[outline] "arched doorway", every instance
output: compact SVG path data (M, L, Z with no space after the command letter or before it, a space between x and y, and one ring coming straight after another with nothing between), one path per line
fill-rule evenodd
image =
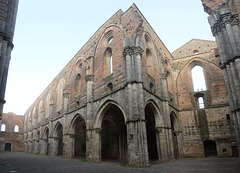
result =
M127 158L127 130L124 119L124 116L121 110L116 106L112 104L111 104L106 107L106 108L102 121L101 143L101 151L102 159L113 159L126 160Z
M49 154L49 130L48 127L45 131L44 136L44 152L46 155Z
M173 143L173 147L174 157L176 160L179 156L178 140L177 132L179 129L178 119L177 118L174 112L171 112L170 117L171 124Z
M148 150L149 160L157 160L159 159L158 156L157 142L156 137L156 133L155 129L156 125L155 120L154 113L150 104L148 104L145 108L146 127L147 134L147 138Z
M12 144L10 142L6 142L8 143L5 143L5 151L11 151L12 148Z
M212 140L208 140L203 142L204 147L205 157L217 156L216 142Z
M37 131L37 136L36 145L37 149L36 147L37 151L35 152L40 153L40 145L39 141L40 135L40 131Z
M57 154L58 156L62 156L63 154L63 127L60 123L57 127L56 131L57 139Z
M73 126L74 130L75 137L74 144L74 156L78 156L85 157L86 155L86 126L85 122L82 117L77 117L75 121Z

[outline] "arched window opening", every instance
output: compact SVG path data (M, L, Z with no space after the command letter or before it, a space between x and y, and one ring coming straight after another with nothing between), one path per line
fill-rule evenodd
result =
M14 132L19 132L19 126L17 125L15 125L14 130Z
M59 81L59 83L57 87L57 111L59 111L61 109L62 105L63 91L63 85L62 81Z
M192 78L194 91L204 91L206 90L206 86L204 74L203 69L201 66L196 66L191 70L192 76Z
M204 109L204 101L203 97L199 97L198 100L198 108L203 109Z
M148 49L146 51L147 68L147 73L151 75L153 75L154 71L153 70L154 65L153 58L151 51Z
M113 73L113 69L112 58L112 54L110 57L110 71L111 75Z
M1 131L4 132L6 131L6 126L7 125L3 124L1 126Z
M48 94L46 98L46 101L45 104L46 102L45 113L47 119L49 116L49 112L50 98L50 94Z
M104 68L104 73L105 75L112 74L113 72L113 60L112 53L112 49L108 47L105 51L104 54L105 61Z
M113 36L111 36L108 40L108 46L113 40Z
M75 90L78 92L80 90L81 86L81 76L79 73L76 77L75 84Z
M37 122L40 123L40 121L44 118L42 117L42 113L44 106L43 108L44 104L43 106L43 101L41 100L38 107L38 118Z
M148 35L146 33L145 36L145 40L148 44L150 41L150 39Z

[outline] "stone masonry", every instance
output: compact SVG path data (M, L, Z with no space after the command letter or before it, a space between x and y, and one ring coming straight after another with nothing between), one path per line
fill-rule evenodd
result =
M24 135L23 130L24 120L24 116L17 115L13 113L4 113L2 119L2 125L0 133L0 151L23 151L23 137ZM4 129L3 127L4 125Z
M211 2L210 0L202 0L203 5L205 10L209 15L208 20L211 27L212 33L216 40L218 46L220 58L221 68L223 72L229 99L230 108L233 119L235 133L238 145L238 150L240 147L240 132L239 128L240 122L240 65L240 30L239 26L240 20L240 0L216 0Z
M134 3L126 12L120 10L101 26L97 31L78 52L47 88L26 111L24 123L24 151L28 152L52 155L60 155L67 158L78 157L83 157L88 160L98 162L108 159L115 159L127 161L130 166L147 166L153 160L162 162L181 157L203 157L211 155L226 156L233 156L236 152L236 142L232 124L232 117L223 76L218 59L219 55L216 43L212 41L199 40L193 39L171 54L159 38ZM206 82L206 90L194 91L192 81L191 71L195 66L199 66L203 69ZM203 99L204 107L199 106L199 98Z

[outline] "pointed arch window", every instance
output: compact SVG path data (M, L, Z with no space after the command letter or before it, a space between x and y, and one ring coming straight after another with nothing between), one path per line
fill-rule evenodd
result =
M14 130L14 132L19 132L19 126L17 125L15 125Z
M46 102L45 100L46 105L45 110L45 114L46 118L49 117L49 112L50 98L50 94L48 94L46 98Z
M59 81L59 83L57 87L57 110L60 111L58 110L62 108L63 91L63 85L62 81Z
M154 71L153 68L154 70L154 63L152 53L149 49L146 50L146 54L147 68L147 73L151 75L153 75Z
M200 66L197 66L193 67L191 71L192 77L193 87L195 92L198 91L204 91L208 89L206 89L206 85L205 78L203 68Z
M105 51L104 53L105 63L104 67L105 75L112 74L113 72L113 60L112 53L112 49L108 47Z
M79 91L81 88L81 75L79 74L77 74L75 82L75 91L78 92L79 92Z
M3 124L1 126L1 131L4 132L6 131L6 126L7 125Z

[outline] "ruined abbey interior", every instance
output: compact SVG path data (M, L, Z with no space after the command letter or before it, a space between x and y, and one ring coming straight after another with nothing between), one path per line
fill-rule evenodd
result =
M134 3L126 12L120 10L101 26L97 31L70 61L29 108L25 113L24 130L24 151L34 153L53 155L60 155L67 158L82 157L90 161L99 162L103 160L113 159L122 160L133 166L147 166L152 160L162 162L183 157L203 157L214 156L227 157L238 156L239 136L239 107L240 99L239 84L240 68L239 64L240 50L239 42L240 42L239 18L236 10L240 13L239 6L233 9L230 3L226 2L219 6L213 6L209 0L203 1L204 6L209 15L209 20L216 42L196 39L192 39L171 54ZM230 56L228 51L230 47L234 49ZM221 22L220 30L215 27ZM239 0L232 0L231 2L239 2ZM200 85L195 85L200 81Z

